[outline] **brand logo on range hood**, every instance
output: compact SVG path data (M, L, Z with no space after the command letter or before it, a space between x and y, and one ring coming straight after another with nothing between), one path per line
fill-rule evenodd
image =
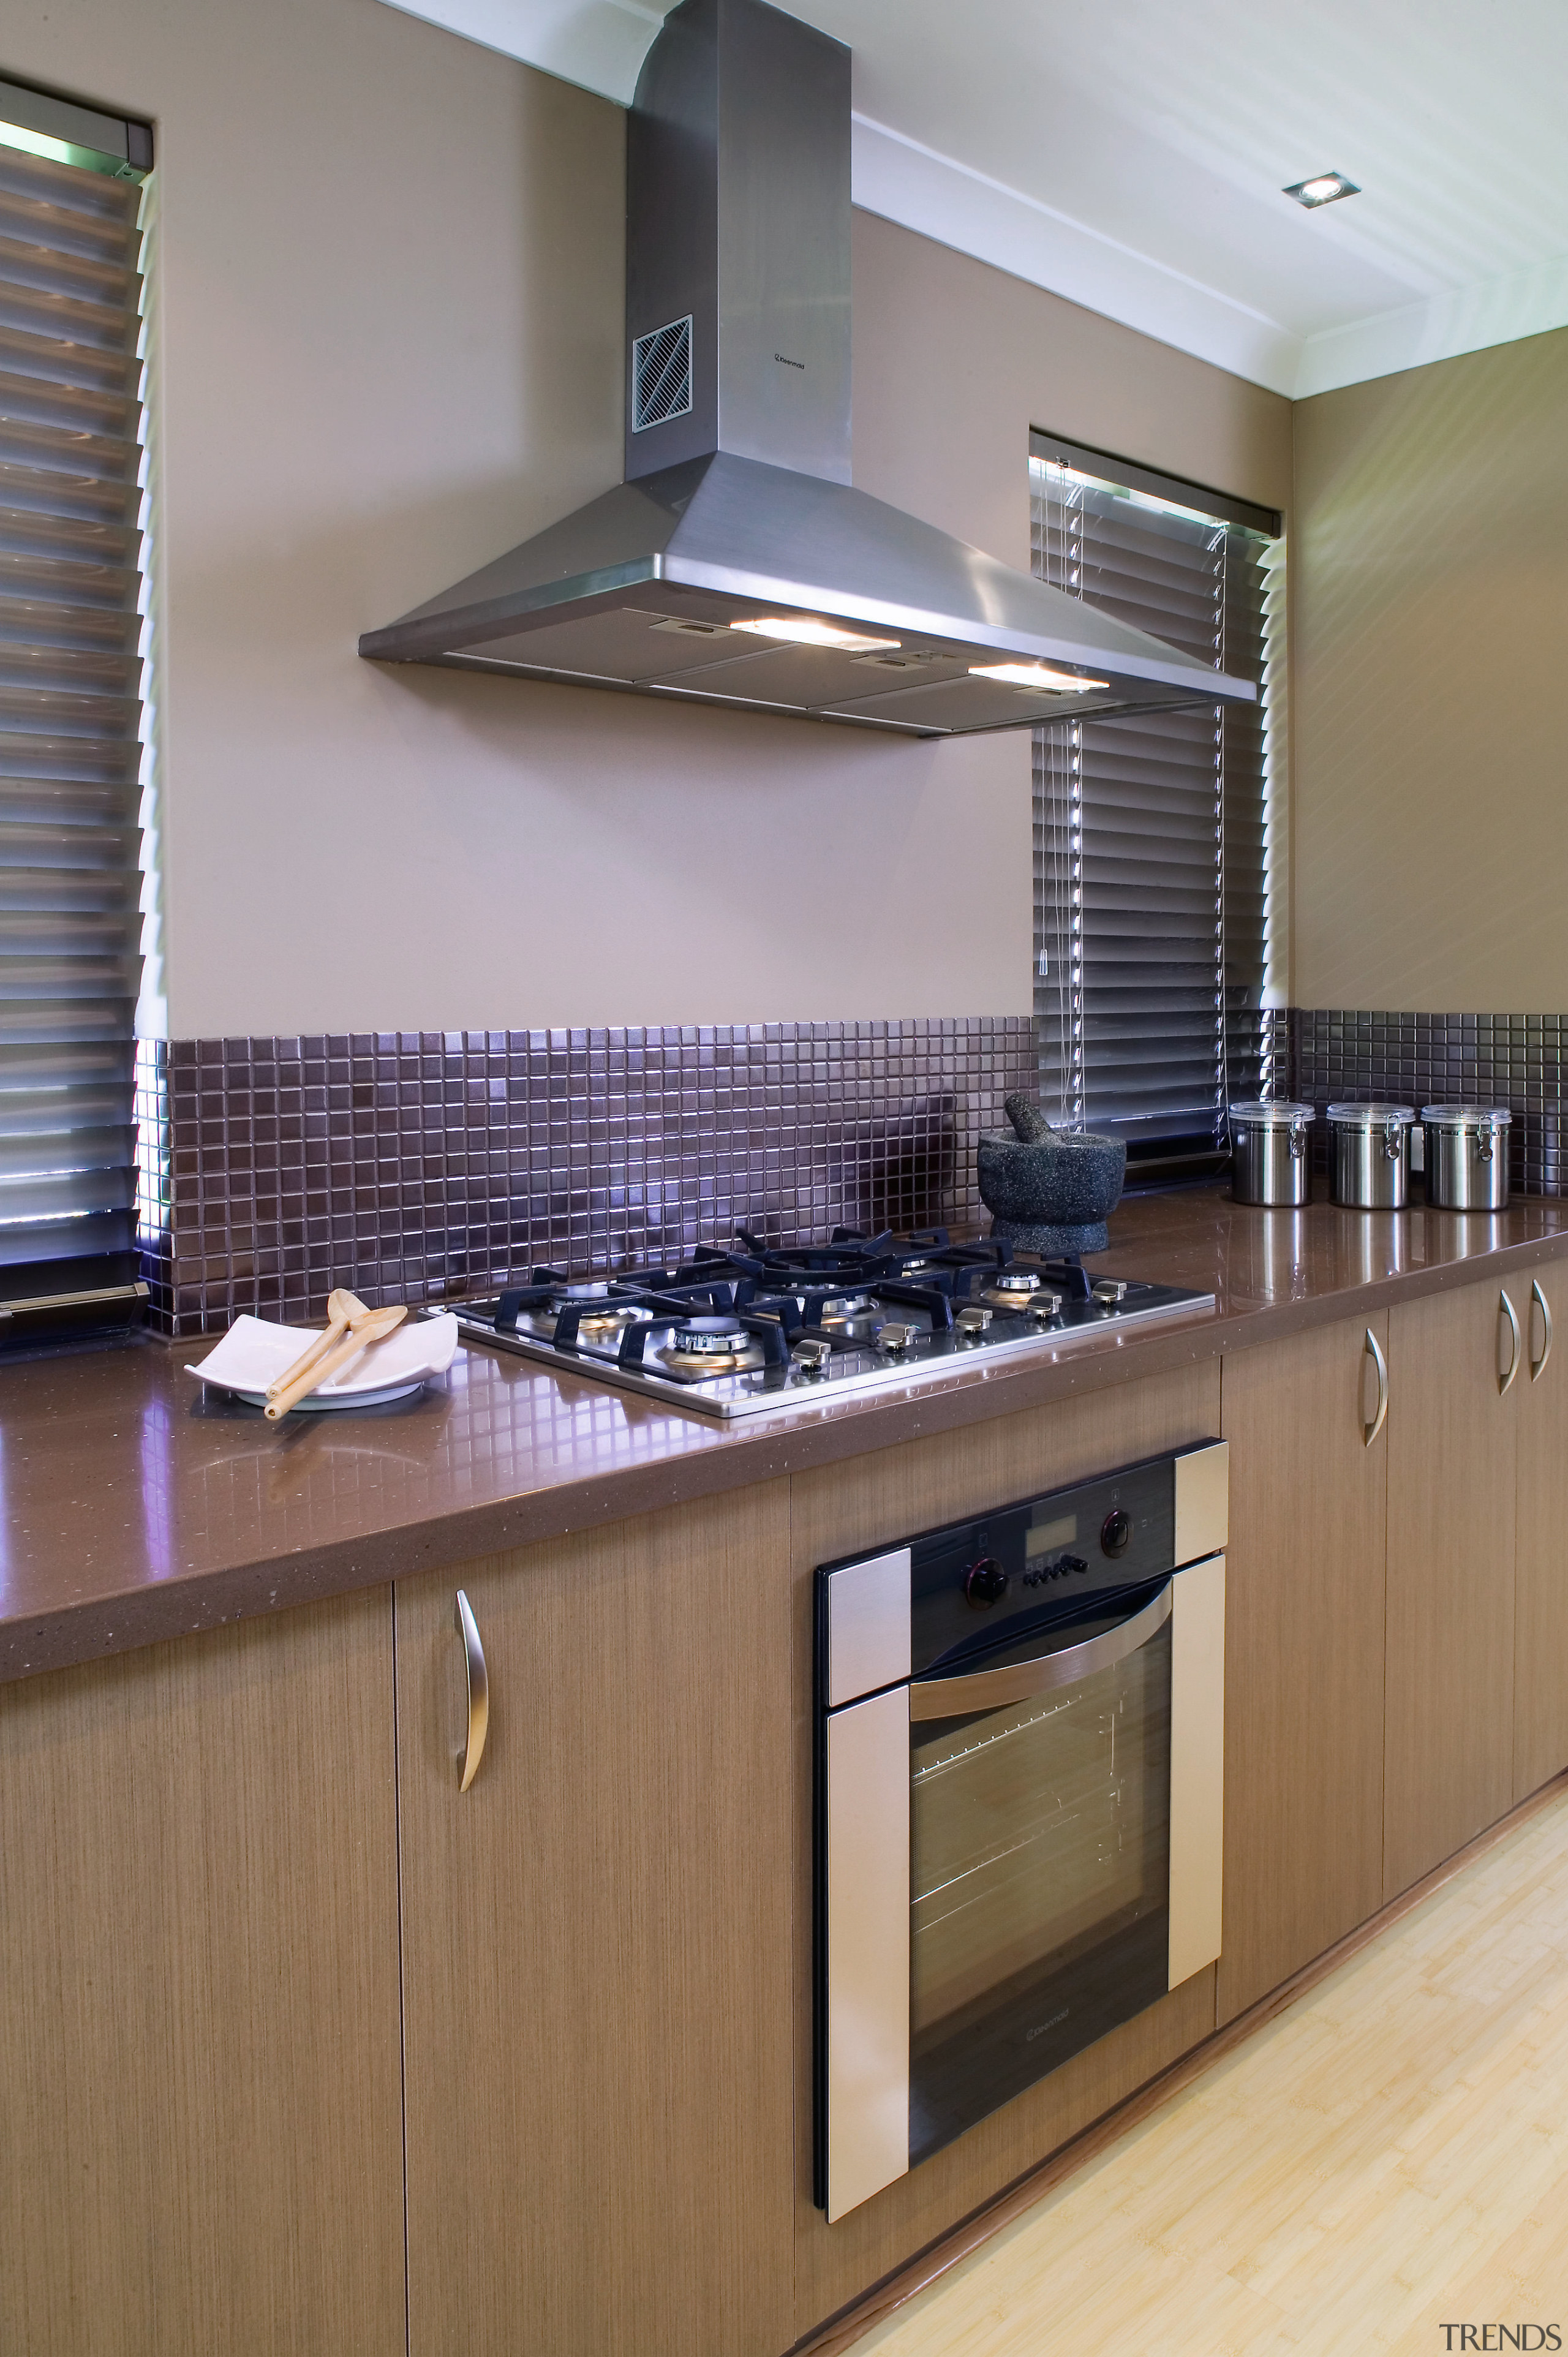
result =
M859 490L851 484L850 50L763 0L681 0L649 49L628 120L625 482L388 628L366 633L359 651L375 661L442 663L936 737L1134 707L1255 700L1256 691Z

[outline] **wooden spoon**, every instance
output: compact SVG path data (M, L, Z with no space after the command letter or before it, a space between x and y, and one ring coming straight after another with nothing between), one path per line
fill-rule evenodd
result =
M330 1294L328 1305L328 1324L322 1333L315 1337L302 1355L267 1386L267 1398L275 1398L338 1342L341 1336L359 1321L372 1314L353 1292L338 1287Z
M406 1305L370 1311L354 1320L347 1339L337 1349L307 1368L305 1373L266 1403L264 1413L268 1419L276 1421L371 1344L390 1334L407 1316Z

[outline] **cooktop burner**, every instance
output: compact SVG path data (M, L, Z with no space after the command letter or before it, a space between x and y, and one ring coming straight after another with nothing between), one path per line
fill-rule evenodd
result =
M1076 1258L1041 1260L995 1242L955 1245L939 1227L905 1236L836 1229L827 1244L771 1244L743 1228L731 1250L699 1247L691 1261L577 1280L543 1267L491 1299L451 1304L464 1336L720 1419L805 1408L826 1398L896 1388L952 1372L968 1358L1051 1354L1111 1329L1214 1308L1213 1295L1091 1275Z

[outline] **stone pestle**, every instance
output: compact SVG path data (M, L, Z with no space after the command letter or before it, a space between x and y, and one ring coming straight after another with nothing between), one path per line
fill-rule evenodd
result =
M1005 1098L1004 1107L1017 1140L1026 1144L1050 1140L1056 1134L1035 1102L1020 1092L1015 1092Z

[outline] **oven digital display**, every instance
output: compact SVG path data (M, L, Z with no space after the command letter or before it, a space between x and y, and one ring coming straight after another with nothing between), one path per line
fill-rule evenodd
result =
M1071 1544L1078 1536L1078 1520L1076 1515L1069 1515L1034 1525L1026 1532L1025 1552L1026 1560L1031 1562L1038 1557Z

